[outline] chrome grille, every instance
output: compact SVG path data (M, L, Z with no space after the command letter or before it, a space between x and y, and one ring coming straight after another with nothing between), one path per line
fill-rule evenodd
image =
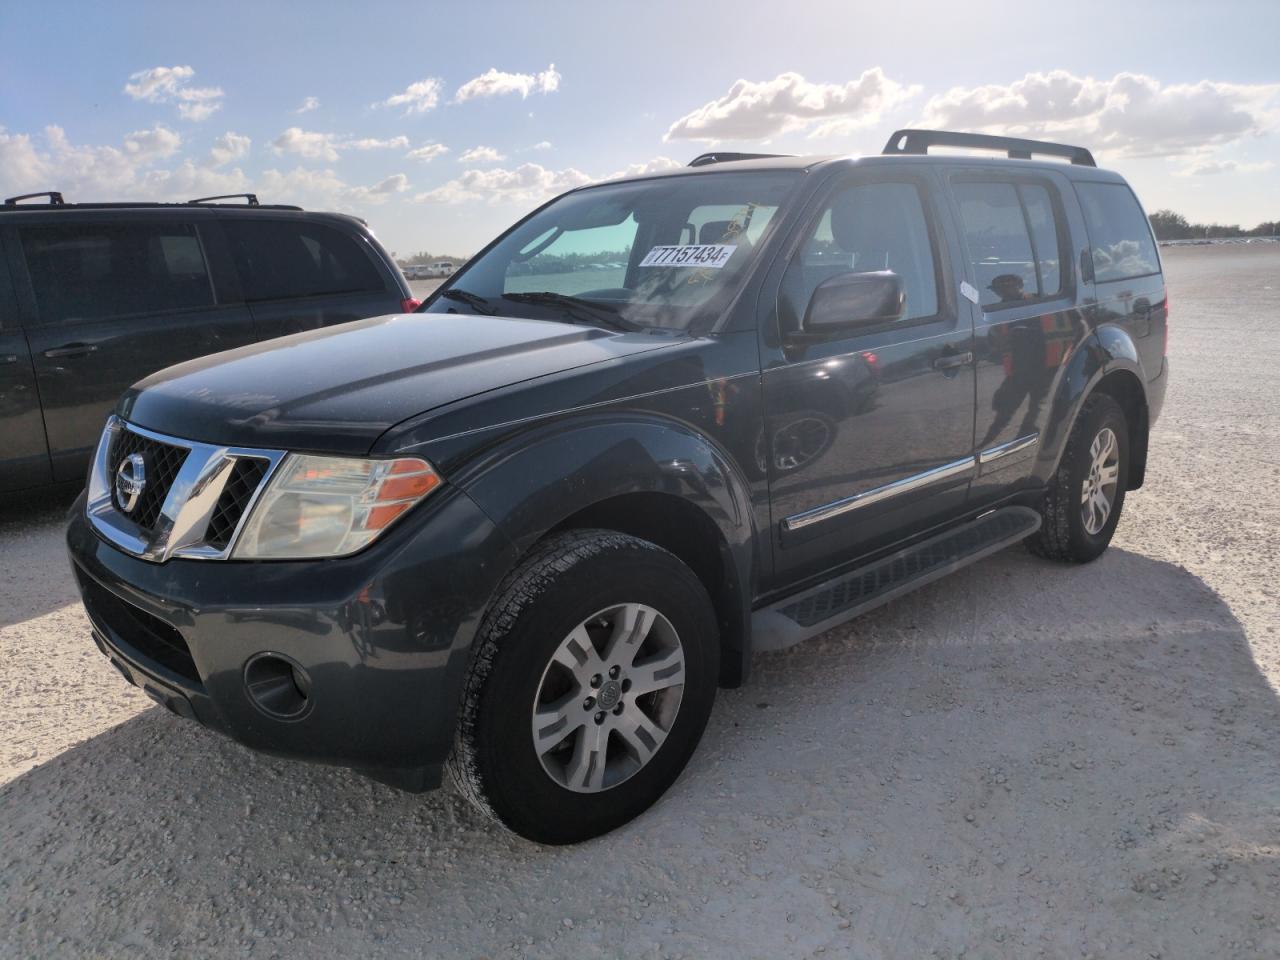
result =
M113 483L112 494L116 508L128 513L131 519L143 530L153 530L160 515L166 498L188 453L188 449L157 441L128 430L119 432L113 445L110 458L109 476L114 479L122 461L134 454L140 454L146 466L147 483L133 510L128 512L120 502Z
M224 559L229 556L248 511L286 452L202 443L158 434L111 416L107 423L90 473L86 509L89 520L100 535L128 553L160 563L174 557L197 559ZM116 475L123 460L134 454L141 454L145 465L145 483L131 512L125 510L116 493Z
M222 549L228 546L270 465L268 460L250 457L245 457L237 460L210 520L205 539L206 543L210 546Z

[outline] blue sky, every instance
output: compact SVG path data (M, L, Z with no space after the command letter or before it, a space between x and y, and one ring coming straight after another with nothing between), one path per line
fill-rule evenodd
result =
M963 4L808 2L797 6L755 2L447 4L226 3L46 4L9 0L0 9L6 51L0 57L0 193L61 188L72 199L185 199L205 193L256 190L263 199L359 213L393 250L470 253L530 207L563 188L631 170L662 168L714 147L822 154L877 152L894 127L924 124L1049 136L1089 146L1130 179L1149 209L1170 206L1194 219L1252 224L1280 216L1280 60L1280 2L1182 3Z

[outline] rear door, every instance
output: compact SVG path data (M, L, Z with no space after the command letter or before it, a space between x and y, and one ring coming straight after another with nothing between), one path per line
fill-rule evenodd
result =
M51 479L49 458L31 358L19 317L8 265L3 255L4 238L0 235L0 492L45 484Z
M406 294L365 235L313 219L227 216L221 222L254 322L258 339L268 339L373 316L400 312L402 299Z
M252 320L243 305L220 303L210 274L208 249L196 218L164 215L130 216L115 212L89 216L61 213L16 228L20 256L9 258L21 272L18 285L20 302L24 300L27 334L42 406L54 480L82 479L106 417L124 388L156 371L182 361L250 343L253 339Z
M1074 214L1064 177L1052 172L1011 172L1004 166L958 170L950 176L950 189L964 241L966 278L976 292L975 315L976 395L975 442L979 471L971 490L971 503L990 502L1032 483L1031 474L1046 431L1053 397L1070 356L1088 331L1077 302L1078 279L1073 263L1069 215Z

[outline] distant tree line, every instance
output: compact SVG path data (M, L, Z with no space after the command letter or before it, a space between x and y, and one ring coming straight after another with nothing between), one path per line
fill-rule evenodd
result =
M1171 210L1164 209L1151 214L1149 219L1158 240L1247 237L1252 236L1273 236L1279 232L1280 221L1270 221L1261 223L1251 229L1244 229L1237 224L1227 225L1215 223L1207 224L1190 222L1183 216Z

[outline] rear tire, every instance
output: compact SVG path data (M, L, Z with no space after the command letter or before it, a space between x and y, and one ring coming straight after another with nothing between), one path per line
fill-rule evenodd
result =
M698 743L714 702L718 672L719 639L715 614L703 584L678 558L654 544L615 532L590 529L558 535L537 546L501 586L480 627L465 688L457 738L449 771L462 792L481 810L528 839L549 844L573 843L597 836L626 823L652 805L678 777Z
M1094 394L1085 401L1066 444L1056 473L1040 507L1042 525L1039 531L1024 542L1032 553L1053 560L1081 563L1095 560L1109 545L1122 511L1126 490L1130 449L1127 423L1122 410L1113 398L1105 394Z

